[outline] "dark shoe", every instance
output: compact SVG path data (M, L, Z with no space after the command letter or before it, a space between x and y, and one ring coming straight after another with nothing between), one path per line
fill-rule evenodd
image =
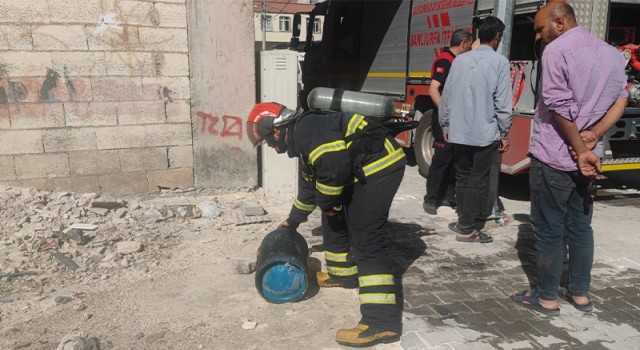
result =
M437 208L434 202L423 202L423 208L425 212L431 215L437 215Z
M487 234L481 231L475 231L472 233L467 237L464 237L456 236L456 241L462 242L473 243L489 243L493 242L493 238Z
M545 308L539 303L539 299L536 289L530 290L523 290L511 295L511 299L515 302L521 306L526 308L537 312L542 314L546 316L558 316L560 313L560 308L552 309Z
M453 222L448 225L448 227L449 229L454 232L458 234L467 235L472 233L470 232L466 232L459 228L459 227L456 222Z
M571 304L573 307L582 312L588 313L593 311L593 305L590 300L587 304L577 304L573 298L574 296L569 290L565 288L561 288L558 292L558 296Z
M339 279L331 276L325 272L316 272L316 279L319 287L326 288L340 287L349 289L358 288L358 280L354 278L355 279Z
M337 343L347 346L358 347L366 347L381 343L391 343L400 340L400 334L395 332L385 330L362 324L358 324L355 328L349 329L341 329L336 332L336 339Z

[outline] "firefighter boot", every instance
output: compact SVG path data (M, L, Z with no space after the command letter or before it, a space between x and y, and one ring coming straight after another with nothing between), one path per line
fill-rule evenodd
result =
M319 287L327 288L338 287L346 288L350 289L358 287L358 279L339 279L331 276L325 272L317 272L316 277Z
M362 324L358 324L355 328L349 329L341 329L336 332L336 339L337 343L347 346L358 347L366 347L381 343L389 343L394 342L400 339L400 334L395 332L385 330Z

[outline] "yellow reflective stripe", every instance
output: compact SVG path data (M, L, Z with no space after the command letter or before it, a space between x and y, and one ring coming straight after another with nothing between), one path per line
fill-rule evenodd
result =
M358 272L357 266L347 267L348 268L340 267L327 266L327 269L328 273L337 276L352 276L357 274Z
M308 182L311 182L313 180L313 176L311 175L309 175L303 172L302 175L303 179Z
M396 298L395 293L365 293L359 295L361 305L362 304L396 304Z
M325 251L325 260L335 262L347 262L347 254L349 253L335 253L327 251Z
M325 195L332 196L339 195L343 192L344 186L334 186L326 185L316 181L316 189L321 193Z
M354 114L350 120L348 124L348 125L345 136L348 136L354 133L359 124L364 121L364 116L356 114Z
M390 140L388 138L386 139L384 144L386 149L389 154L393 152L394 150L394 148Z
M359 277L359 284L360 288L364 287L375 286L390 285L394 285L394 280L393 275L389 274L379 274L377 275L371 275L363 276Z
M398 148L388 155L377 160L363 167L364 175L369 176L377 172L386 168L404 157L405 155L402 148Z
M350 122L347 129L346 136L348 136L352 134L356 131L356 129L360 130L364 128L364 127L369 124L365 121L363 116L358 115L354 115L354 117ZM353 142L354 141L347 143L345 147L349 148ZM360 118L355 118L358 117Z
M306 204L296 199L294 202L294 206L302 211L311 212L316 208L316 205L314 204Z
M309 157L311 166L312 164L313 166L315 162L319 157L328 152L335 152L348 149L347 148L344 140L339 140L337 141L323 144L319 146L310 153Z

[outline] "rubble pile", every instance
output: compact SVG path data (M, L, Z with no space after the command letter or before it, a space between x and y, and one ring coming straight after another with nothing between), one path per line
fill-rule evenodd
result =
M26 275L40 275L49 276L71 270L80 278L107 279L118 269L137 267L144 271L153 261L153 252L181 233L191 218L201 217L201 212L197 206L190 205L174 206L159 206L133 200L129 202L91 193L85 194L61 193L25 188L0 187L0 279L5 278L4 282ZM168 220L174 220L171 224L160 227L159 224Z

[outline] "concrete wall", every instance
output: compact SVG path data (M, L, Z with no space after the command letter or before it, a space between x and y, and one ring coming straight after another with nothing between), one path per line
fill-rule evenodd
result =
M186 5L184 0L0 0L0 19L0 182L55 190L98 191L115 194L138 193L157 190L158 186L175 187L193 187L192 135L190 119L190 92Z
M257 183L257 153L246 136L246 119L256 100L253 12L253 0L189 0L188 5L190 61L192 81L192 109L195 183L197 187L237 188L254 187Z
M0 148L0 184L86 192L103 192L118 195L154 191L161 187L254 187L257 182L256 152L246 139L244 121L255 100L255 87L253 11L249 0L0 0Z

